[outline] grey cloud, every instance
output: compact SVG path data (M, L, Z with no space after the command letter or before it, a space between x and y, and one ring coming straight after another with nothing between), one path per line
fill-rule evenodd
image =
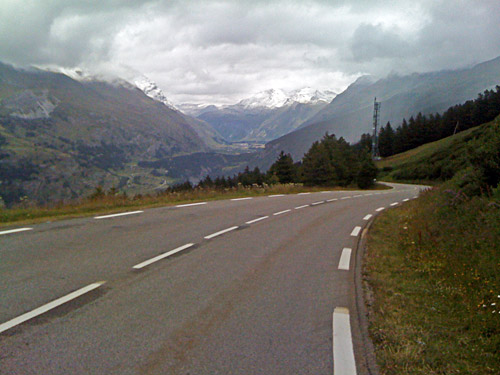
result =
M290 89L308 85L339 92L362 73L382 76L392 71L403 73L460 67L500 55L500 35L498 21L500 2L493 0L474 1L414 0L387 1L357 0L260 0L251 2L246 0L223 1L211 0L153 0L143 1L129 0L73 1L69 0L21 2L17 0L2 0L0 7L0 60L20 64L57 65L67 67L82 67L92 70L128 76L136 72L144 73L158 83L169 97L177 101L210 102L225 102L238 100L254 92L272 87Z

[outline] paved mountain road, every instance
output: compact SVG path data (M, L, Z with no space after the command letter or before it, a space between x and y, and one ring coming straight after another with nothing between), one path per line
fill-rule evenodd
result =
M357 238L352 232L356 226L363 227L378 208L415 197L421 187L395 184L394 189L383 191L343 191L208 202L203 205L149 209L140 213L103 219L86 218L36 225L29 231L0 235L0 325L85 286L103 280L105 284L82 296L21 324L0 331L0 374L321 374L331 374L335 365L332 356L332 313L336 307L354 308L353 270L338 270L343 248L355 248ZM156 256L189 244L193 246L138 270L133 267ZM207 240L214 233L238 227Z

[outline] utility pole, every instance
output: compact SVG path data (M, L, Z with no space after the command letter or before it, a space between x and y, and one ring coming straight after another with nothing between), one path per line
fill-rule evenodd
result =
M373 122L373 127L372 148L372 158L375 160L379 160L380 158L378 143L378 127L380 116L380 114L381 102L377 102L375 97L374 101Z

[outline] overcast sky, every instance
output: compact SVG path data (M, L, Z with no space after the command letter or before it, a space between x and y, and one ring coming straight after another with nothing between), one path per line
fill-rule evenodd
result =
M390 73L406 73L465 67L500 55L500 0L400 0L386 1L364 0L240 1L184 0L178 1L100 0L0 0L0 60L19 65L57 66L69 68L81 67L92 72L112 74L128 78L140 71L157 83L173 103L233 103L256 92L271 88L290 90L307 86L340 92L361 74L370 74L382 77Z

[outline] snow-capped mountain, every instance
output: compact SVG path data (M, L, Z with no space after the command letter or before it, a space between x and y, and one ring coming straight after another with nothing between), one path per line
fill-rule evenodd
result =
M306 87L304 88L292 91L288 94L289 98L285 104L292 104L295 102L305 104L330 103L334 99L337 94L335 92L328 90L322 91L314 89L310 87Z
M281 89L271 89L260 92L235 104L217 107L213 106L196 108L180 106L182 109L211 125L228 141L232 142L245 141L267 141L274 139L294 130L332 101L336 94L331 91L320 91L308 87L286 92Z
M176 110L175 106L169 101L161 89L157 85L157 84L147 77L142 75L133 80L133 83L142 91L151 98L164 104L168 107Z
M288 98L287 94L283 90L279 89L270 89L258 93L246 99L241 100L237 105L241 106L245 108L256 108L260 107L271 108L278 108L283 106L287 102Z
M249 109L262 107L263 108L278 108L291 105L294 103L310 104L327 103L331 102L336 95L336 93L328 90L324 91L316 90L309 87L303 88L287 92L280 89L271 89L260 92L248 98L242 100L236 105Z

